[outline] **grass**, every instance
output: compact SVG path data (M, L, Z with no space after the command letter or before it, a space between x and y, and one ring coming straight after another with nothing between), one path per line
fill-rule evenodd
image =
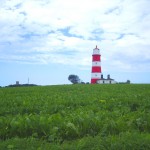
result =
M42 150L49 149L66 149L91 149L95 150L100 149L100 150L107 149L117 150L122 149L126 150L127 149L150 149L150 84L126 84L104 85L92 85L67 85L31 87L0 88L0 149L4 150L13 149L11 150L30 149Z

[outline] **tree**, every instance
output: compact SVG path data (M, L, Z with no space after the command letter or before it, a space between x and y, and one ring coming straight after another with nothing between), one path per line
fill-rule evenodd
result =
M130 84L130 80L127 80L126 83Z
M74 84L80 83L81 80L80 79L77 75L69 75L68 80Z

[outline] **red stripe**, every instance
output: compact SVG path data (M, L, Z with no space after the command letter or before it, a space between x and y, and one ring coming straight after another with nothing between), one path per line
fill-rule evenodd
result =
M95 84L98 79L91 79L91 84Z
M92 73L99 72L97 73L101 73L101 67L99 66L93 66L92 69Z
M100 61L100 55L92 55L92 61Z

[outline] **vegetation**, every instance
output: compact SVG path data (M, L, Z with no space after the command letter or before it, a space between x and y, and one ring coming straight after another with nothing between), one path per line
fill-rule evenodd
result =
M69 75L68 79L71 83L76 84L81 83L81 82L80 78L76 75Z
M74 85L49 86L41 87L37 86L31 87L26 87L0 88L0 149L5 150L18 150L22 149L37 150L47 150L51 149L58 150L86 150L91 149L96 150L100 149L101 150L109 149L114 150L121 150L119 149L127 150L131 149L136 150L150 150L150 85L130 84L98 85L100 84L93 85L89 84L78 84Z
M22 87L35 86L39 86L35 84L12 84L14 85L9 85L5 87Z

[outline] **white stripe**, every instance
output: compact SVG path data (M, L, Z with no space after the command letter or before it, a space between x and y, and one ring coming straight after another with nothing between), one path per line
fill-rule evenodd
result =
M93 54L100 54L100 51L98 49L94 49L93 52Z
M92 66L101 66L101 62L97 61L93 61L95 62L92 62Z
M91 78L94 79L98 79L96 78L100 79L101 77L101 73L91 73Z

